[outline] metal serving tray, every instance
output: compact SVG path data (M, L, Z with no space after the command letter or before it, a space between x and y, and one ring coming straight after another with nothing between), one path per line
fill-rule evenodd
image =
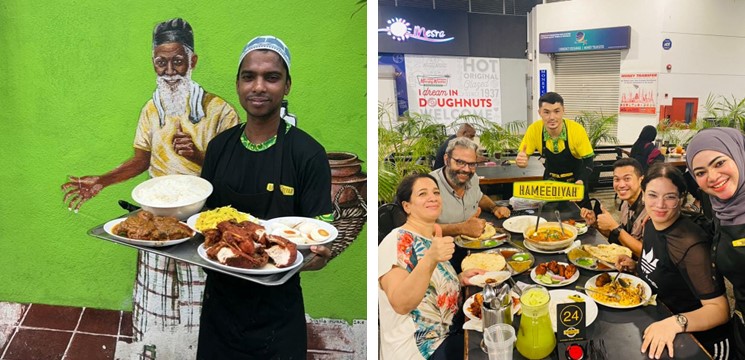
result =
M277 286L285 283L316 255L308 250L301 251L304 257L303 264L285 272L266 275L250 275L237 273L221 269L207 262L198 255L197 249L204 241L202 234L197 232L190 240L179 244L165 247L148 247L129 244L115 238L109 234L103 229L104 223L88 231L88 235L101 239L168 257L229 275L268 286Z

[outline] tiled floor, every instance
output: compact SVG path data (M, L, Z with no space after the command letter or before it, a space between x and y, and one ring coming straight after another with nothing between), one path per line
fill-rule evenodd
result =
M132 343L131 326L131 312L35 304L23 305L21 317L7 332L8 337L4 344L0 344L0 360L97 360L114 359L117 340Z

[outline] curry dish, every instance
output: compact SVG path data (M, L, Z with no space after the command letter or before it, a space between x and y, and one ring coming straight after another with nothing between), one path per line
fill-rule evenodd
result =
M619 296L618 299L592 291L588 292L589 295L596 300L602 303L615 304L619 306L633 306L641 304L645 299L644 288L641 283L634 286L625 282L629 280L619 279L620 281L606 283L591 290L596 290L606 294L614 294ZM595 285L599 285L597 281Z
M192 229L187 226L174 217L165 217L155 216L151 213L143 210L129 217L112 228L112 233L126 238L140 240L151 240L156 241L182 239L191 237L194 233Z
M534 242L553 242L567 240L573 236L572 230L565 229L563 233L559 227L545 227L538 230L537 234L529 234L528 239Z

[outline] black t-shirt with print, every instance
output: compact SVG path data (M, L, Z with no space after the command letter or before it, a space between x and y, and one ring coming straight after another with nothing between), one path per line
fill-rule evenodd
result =
M701 300L713 299L726 293L723 278L713 269L710 250L711 238L706 232L686 216L681 215L674 223L664 230L657 231L651 220L646 223L644 231L642 255L637 265L637 274L652 287L653 292L657 293L657 299L665 304L673 314L683 313L702 308ZM726 337L726 324L710 330L694 334L705 346Z

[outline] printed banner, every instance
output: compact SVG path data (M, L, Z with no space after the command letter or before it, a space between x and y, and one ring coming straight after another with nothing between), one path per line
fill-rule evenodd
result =
M630 74L620 74L620 106L619 113L631 113L652 114L656 114L657 73L634 73Z
M448 125L462 115L470 114L482 116L490 121L501 123L500 66L499 59L493 58L459 57L425 56L411 55L405 55L407 85L410 111L430 115L437 122Z
M622 49L628 49L630 46L630 26L567 31L543 33L539 33L539 53L552 53L605 50Z

